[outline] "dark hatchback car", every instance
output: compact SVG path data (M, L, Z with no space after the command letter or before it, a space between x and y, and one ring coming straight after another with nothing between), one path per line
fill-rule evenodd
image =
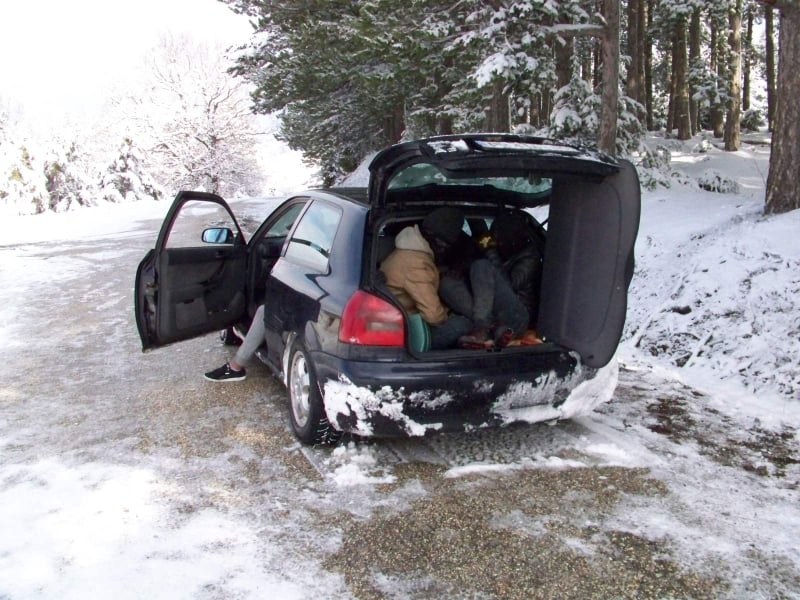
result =
M628 162L564 144L526 136L479 134L431 138L394 145L377 154L370 164L369 186L310 190L291 197L275 209L247 241L224 199L201 192L180 192L168 212L153 250L142 260L136 275L135 312L144 351L217 330L245 332L259 304L264 304L266 336L258 355L287 386L292 429L304 444L335 442L343 432L366 436L405 436L571 417L611 397L616 382L614 357L624 324L640 210L640 188L635 168ZM383 285L379 265L393 248L394 235L404 226L418 224L434 208L457 205L466 215L464 230L470 235L486 229L501 210L524 208L543 247L541 293L537 329L541 343L488 350L460 349L428 350L419 320L406 313Z

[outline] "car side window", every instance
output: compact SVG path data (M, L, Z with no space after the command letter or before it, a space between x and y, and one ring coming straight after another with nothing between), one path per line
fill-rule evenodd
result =
M283 238L287 236L299 214L305 205L304 201L291 205L265 233L263 237L268 239Z
M304 264L319 272L323 272L327 270L332 246L341 217L341 210L325 202L317 201L312 204L301 218L289 242L285 257L290 260Z

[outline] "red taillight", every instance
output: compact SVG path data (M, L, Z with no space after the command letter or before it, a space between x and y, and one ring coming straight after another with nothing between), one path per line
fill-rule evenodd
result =
M381 298L359 290L350 299L344 309L339 330L339 341L350 344L362 345L404 347L406 342L405 335L405 325L403 313L395 306Z

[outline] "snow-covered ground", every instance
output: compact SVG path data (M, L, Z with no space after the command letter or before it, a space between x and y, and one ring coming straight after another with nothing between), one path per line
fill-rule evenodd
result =
M714 173L739 184L739 194L724 194L677 186L644 194L643 213L637 245L637 268L630 299L626 342L622 348L622 356L638 355L673 370L705 390L740 385L750 392L739 397L744 405L750 397L771 414L791 417L800 400L800 315L797 300L800 295L800 247L795 236L800 224L800 211L769 217L762 215L769 149L758 136L758 144L746 144L740 152L726 153L713 146L698 153L699 144L673 142L673 166L694 181Z
M633 494L596 528L630 532L654 540L670 539L687 560L710 561L711 568L728 568L732 597L800 597L800 571L797 449L800 444L800 270L800 211L767 217L762 214L769 148L756 138L737 153L725 153L711 144L652 141L669 146L680 184L645 192L625 337L618 353L625 394L589 417L584 417L555 444L538 428L514 442L516 449L501 460L482 452L484 440L521 434L503 430L457 441L433 438L429 447L448 467L443 477L490 476L522 470L571 470L595 466L646 469L667 488L663 510ZM66 464L59 456L16 451L43 434L31 422L66 408L47 397L48 383L33 397L24 397L18 381L36 377L41 365L28 372L0 364L0 534L0 598L135 597L246 597L305 598L311 590L345 590L340 579L311 560L304 571L295 562L282 568L280 544L266 545L232 509L229 514L207 509L185 514L180 524L169 520L163 497L178 494L151 457L131 466L127 438L121 438L117 457ZM0 288L27 292L45 283L57 286L86 269L85 263L70 259L107 240L142 243L143 235L152 236L168 205L146 202L19 218L4 222L0 246ZM326 476L328 510L344 510L363 516L384 505L411 503L429 493L423 483L408 484L388 500L376 491L397 479L380 446L349 446L306 456ZM746 463L746 469L716 471L696 436L704 434L718 453L737 436L755 432L782 443L788 462L769 461L757 452L723 457L727 463ZM0 305L0 345L19 355L30 352L19 324L29 323L46 332L51 315L36 315L34 302L22 299ZM88 310L131 310L130 298L116 298L110 286L105 296L85 295ZM739 183L737 194L702 191L693 182L712 179L715 173ZM292 494L276 486L260 509L286 514ZM770 571L748 563L754 554L779 557L786 570L769 583ZM211 468L225 473L238 458L220 453L211 466L194 459L198 478ZM130 322L128 313L115 324L115 339L135 352L135 332L116 330ZM32 253L38 244L64 249L63 255L37 261ZM198 480L188 486L208 495L233 493ZM203 369L185 352L175 368ZM544 528L546 524L513 521L497 527ZM183 459L172 455L161 468L171 473ZM278 518L259 516L263 529L277 528ZM174 592L163 589L164 571L173 577ZM574 548L590 555L594 550L576 538ZM142 385L157 388L157 383L140 374ZM225 582L222 588L202 587L207 581ZM191 348L210 353L213 342ZM262 463L261 470L280 472L278 467ZM117 245L105 257L126 252ZM300 503L315 491L304 488ZM243 438L248 424L235 426ZM238 387L224 392L235 399ZM133 270L118 277L132 280Z

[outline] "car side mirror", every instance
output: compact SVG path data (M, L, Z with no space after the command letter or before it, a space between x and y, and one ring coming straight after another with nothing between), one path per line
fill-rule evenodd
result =
M232 230L228 228L207 228L202 233L202 240L204 243L217 244L234 244L235 236Z

